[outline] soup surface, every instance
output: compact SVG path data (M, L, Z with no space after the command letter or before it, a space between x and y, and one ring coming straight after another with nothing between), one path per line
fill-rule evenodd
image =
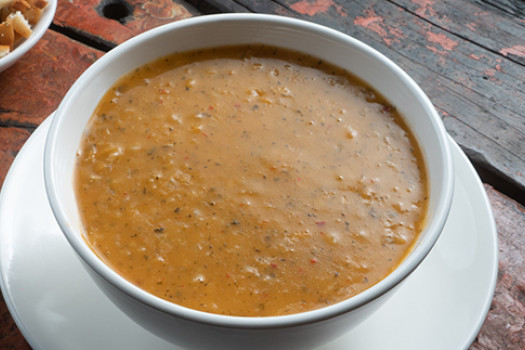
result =
M102 260L132 283L162 298L193 309L229 315L254 316L282 315L315 309L347 299L380 281L394 269L408 253L424 224L427 203L427 188L423 164L418 148L393 107L367 86L343 71L310 56L265 46L237 46L174 54L135 70L118 81L104 96L90 121L78 154L76 177L77 194L87 242Z

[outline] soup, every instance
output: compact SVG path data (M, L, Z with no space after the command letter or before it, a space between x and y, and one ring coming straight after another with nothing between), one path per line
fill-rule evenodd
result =
M372 286L395 269L411 249L425 223L428 191L424 163L417 144L394 107L368 86L347 72L308 55L263 45L244 45L176 53L136 69L120 79L103 97L89 123L79 149L76 170L76 189L85 240L104 262L132 283L159 297L189 308L219 314L245 316L268 316L290 314L316 309L347 299Z

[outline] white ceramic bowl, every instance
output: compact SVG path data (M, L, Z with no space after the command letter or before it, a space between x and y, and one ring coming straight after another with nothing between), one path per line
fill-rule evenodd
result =
M359 41L334 30L307 22L278 16L250 14L228 14L197 17L162 26L133 38L106 54L88 69L71 88L59 107L52 122L46 144L44 164L45 183L51 207L65 236L101 289L129 316L148 330L180 346L198 349L305 349L319 346L343 334L353 326L362 321L388 299L395 289L425 258L440 235L451 204L453 185L453 166L443 125L433 106L419 87L397 66L381 54ZM101 97L119 77L136 67L173 52L206 47L244 43L263 43L308 53L347 69L370 84L398 108L420 145L426 162L430 185L430 200L427 224L412 252L396 270L378 284L352 298L321 309L297 314L273 317L236 317L211 314L182 307L153 296L128 282L104 264L86 244L81 235L79 219L72 181L76 154L84 128Z
M5 56L0 58L0 73L11 66L33 47L42 37L50 25L54 17L58 0L48 0L48 4L44 10L41 17L36 25L32 28L32 32L29 38L22 40L10 53Z

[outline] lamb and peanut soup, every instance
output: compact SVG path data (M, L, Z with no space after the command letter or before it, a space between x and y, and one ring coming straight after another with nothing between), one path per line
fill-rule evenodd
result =
M87 242L101 259L129 281L159 297L190 308L219 314L249 316L283 315L316 309L348 298L375 284L391 272L409 252L424 224L427 203L427 189L424 164L415 141L404 126L396 110L367 86L342 70L306 55L265 46L237 46L174 54L135 70L124 77L104 96L88 125L78 156L76 175L77 194Z

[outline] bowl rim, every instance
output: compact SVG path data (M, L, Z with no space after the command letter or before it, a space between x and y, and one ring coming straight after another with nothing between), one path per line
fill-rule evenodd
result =
M44 10L40 19L32 28L32 33L28 38L24 40L10 52L5 56L0 58L0 73L14 64L34 46L43 36L53 21L55 14L58 0L48 0L48 4Z
M314 23L299 19L277 15L243 13L241 14L220 14L197 16L160 26L145 32L124 42L100 58L85 71L72 86L60 104L51 123L45 144L44 155L44 181L49 202L56 219L69 243L84 262L97 274L110 284L128 296L160 312L194 322L227 328L262 329L292 327L327 320L356 309L380 297L403 281L426 257L440 236L451 206L453 190L453 164L445 128L435 109L426 95L410 76L384 55L362 42L342 32ZM431 232L394 271L373 286L353 297L322 308L289 315L256 317L244 316L233 316L209 313L184 307L152 295L129 282L103 263L73 230L67 221L64 208L58 197L54 168L56 144L61 124L67 116L65 112L72 103L74 98L89 80L104 68L105 64L117 58L131 48L160 34L191 26L224 21L247 22L260 21L285 26L289 26L352 45L369 54L374 56L387 66L412 89L426 109L436 132L444 158L444 163L450 165L442 170L444 187L440 193L441 198L436 209L438 215L430 220L424 229Z

